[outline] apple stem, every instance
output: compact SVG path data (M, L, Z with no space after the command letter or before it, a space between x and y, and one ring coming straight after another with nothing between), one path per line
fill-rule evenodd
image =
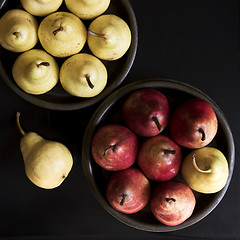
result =
M37 63L37 67L42 66L47 66L45 67L50 66L50 63L48 62L42 62L38 64Z
M155 123L157 127L160 132L162 131L162 127L158 120L156 116L153 116L152 119Z
M176 154L176 150L173 150L163 149L163 153L169 155L167 154L171 154L175 155Z
M90 79L90 77L87 73L86 76L85 74L86 80L90 88L93 89L94 87L94 85L92 83Z
M53 34L56 36L59 31L63 31L64 29L64 28L60 26L59 28L53 31Z
M112 145L108 147L104 152L103 157L106 157L108 151L111 149L114 151L115 145Z
M199 128L198 130L202 135L202 136L201 140L204 141L205 141L206 137L205 133L202 128Z
M196 170L202 173L211 173L212 172L210 168L206 170L203 170L201 169L197 166L195 154L193 154L192 158L194 167Z
M21 128L20 121L20 112L17 112L16 115L16 120L18 128L20 132L23 136L26 134L22 127Z
M121 194L122 199L121 200L120 204L122 207L124 203L127 196L127 195L128 194L125 193Z
M104 34L100 34L90 31L92 30L87 30L89 31L87 32L93 36L99 37L105 39L106 39L106 35Z

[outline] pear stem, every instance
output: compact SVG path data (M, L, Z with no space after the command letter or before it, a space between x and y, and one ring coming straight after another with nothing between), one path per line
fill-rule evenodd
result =
M100 34L90 31L92 30L87 30L89 31L87 32L93 36L99 37L105 39L106 39L106 35L104 34Z
M199 128L198 130L202 135L202 136L201 140L204 141L205 141L206 137L205 133L202 128Z
M160 132L162 131L162 127L158 120L156 116L152 116L154 117L150 118L154 121L157 127Z
M93 89L94 87L94 85L92 83L90 79L90 77L87 73L86 76L85 74L86 80L90 88Z
M22 128L20 124L20 112L17 112L16 115L16 120L18 128L20 132L23 136L26 134L24 130Z
M171 154L176 155L176 150L173 150L163 149L163 153L169 155L167 154Z
M107 153L110 149L114 150L115 146L116 145L112 145L108 147L104 152L103 157L106 157Z
M127 195L128 194L125 193L121 194L122 199L121 200L120 204L122 207L126 199Z
M166 198L166 200L165 198L166 202L176 202L176 199L172 198Z
M15 37L19 37L20 33L18 32L13 32L13 34Z
M210 168L206 170L203 170L201 169L197 166L195 154L192 156L193 164L194 168L198 171L202 173L211 173L212 171Z
M50 66L50 63L48 62L42 62L38 64L37 63L37 67L42 66L46 66L46 67Z
M64 29L64 28L60 26L59 28L53 31L53 34L56 36L59 31L63 31Z

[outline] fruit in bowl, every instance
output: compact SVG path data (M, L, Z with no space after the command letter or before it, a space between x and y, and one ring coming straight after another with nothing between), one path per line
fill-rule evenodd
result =
M178 225L182 223L188 219L192 214L194 210L196 204L196 200L194 195L191 189L185 184L181 182L174 180L158 184L153 191L150 202L151 209L153 213L157 220L158 220L166 225L173 226Z
M118 171L113 174L108 181L106 189L106 196L109 202L113 208L121 212L129 214L135 213L143 209L147 204L150 198L151 194L151 188L150 183L146 176L139 170L135 168L129 168L124 170Z
M187 101L183 103L174 111L170 125L171 135L176 142L180 145L187 148L200 148L205 146L209 144L213 139L217 133L218 123L216 115L210 104L206 101L200 98L192 98Z
M105 12L109 6L110 2L110 0L65 0L65 3L70 12L74 13L76 15L80 18L86 20L91 20L97 17Z
M168 100L165 95L161 93L161 92L151 88L147 88L145 89L141 89L132 93L125 101L122 106L122 114L125 122L128 127L135 133L140 136L146 137L155 136L164 130L168 124L170 111L169 110L169 105Z
M85 176L94 195L102 206L111 214L122 222L135 228L147 231L162 232L172 231L184 228L196 223L209 214L219 203L226 192L230 182L233 171L234 163L234 143L230 128L223 114L219 108L212 100L199 90L193 87L178 81L163 79L145 79L147 80L137 81L124 86L113 93L100 105L93 115L88 125L84 135L82 149L82 165ZM108 181L114 173L100 167L95 161L92 155L91 147L93 138L99 128L113 123L128 127L124 120L121 108L130 95L139 90L147 88L151 88L161 92L167 97L171 114L183 103L193 98L203 99L210 103L218 119L218 127L216 135L208 145L220 150L226 157L229 169L229 174L226 182L224 186L220 191L210 194L201 193L192 190L196 203L190 212L184 220L179 222L173 219L172 223L169 224L158 221L154 215L150 202L141 210L133 214L125 214L113 208L106 197L106 189ZM170 180L162 182L149 179L143 171L142 172L149 180L152 190L159 184L166 183L173 181L178 181L186 185L186 183L180 171L178 171L177 175ZM193 149L180 146L183 160ZM168 124L166 128L156 137L164 135L171 138L170 127ZM147 141L155 136L149 137L145 137L137 135L140 144L139 148ZM131 167L141 170L136 160ZM175 203L172 197L168 204ZM172 187L168 185L169 193ZM194 203L194 199L189 201ZM153 190L150 196L153 196Z
M146 139L141 145L138 155L138 159L137 159L139 167L148 178L154 181L167 181L171 179L176 176L181 166L182 160L182 156L181 149L170 137L163 135L159 135L154 137Z
M18 86L26 92L32 94L36 95L43 94L49 91L58 83L59 77L59 68L57 63L51 55L44 51L40 49L32 49L25 52L18 56L13 65L12 71L13 77Z
M101 59L111 61L116 60L122 57L126 52L129 48L131 43L132 38L131 35L131 31L127 23L123 19L119 17L114 14L106 14L100 16L93 20L89 26L88 31L87 43L92 53L97 57Z
M21 3L24 9L32 15L42 17L52 13L58 10L58 9L61 5L63 1L64 0L34 0L30 1L26 0L20 0Z
M226 184L229 174L228 163L223 153L219 150L215 148L211 147L202 147L204 148L197 149L189 153L185 158L182 165L181 171L184 179L191 188L198 192L210 194L211 193L215 193L221 190Z
M103 168L110 171L116 171L125 169L133 165L136 159L138 151L138 147L139 143L137 136L133 133L127 128L121 125L117 124L107 124L109 125L102 126L95 134L91 144L91 149L93 157L97 164Z
M38 39L38 23L35 17L23 10L19 9L11 9L4 14L0 19L0 43L2 47L10 51L15 52L23 52L29 50L34 47L37 43Z
M67 57L78 53L82 49L85 44L87 37L87 33L86 28L82 21L78 17L71 13L61 11L63 12L56 12L49 15L44 18L41 22L38 29L38 37L40 42L42 46L47 52L56 57Z
M84 53L80 53L72 56L68 58L62 65L60 71L60 82L63 88L70 94L74 96L81 97L93 97L97 95L102 92L105 87L107 83L108 75L107 70L104 64L98 59L94 56L89 54Z

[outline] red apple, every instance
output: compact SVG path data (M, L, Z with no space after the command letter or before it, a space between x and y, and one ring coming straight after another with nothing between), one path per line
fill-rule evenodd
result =
M193 98L183 103L174 111L170 125L170 130L172 138L180 145L187 148L199 148L203 147L207 145L212 141L215 136L217 132L218 125L218 121L215 113L211 105L206 101L202 99L198 98Z
M135 133L140 136L150 137L155 136L162 132L167 125L169 121L169 103L165 95L158 91L154 89L148 88L137 90L130 95L125 101L122 108L122 112L124 120L127 126Z
M173 141L170 137L162 135L157 135L159 136L152 137L145 140L142 144L139 150L138 158L137 159L139 167L148 178L155 181L165 181L169 180L175 176L178 172L180 168L182 160L181 148Z
M121 212L129 214L138 212L146 206L150 198L151 192L151 187L149 181L146 177L141 171L136 168L130 168L116 172L112 175L108 181L106 191L106 195L109 202L112 207L117 210Z
M137 156L138 150L138 140L137 136L126 127L118 124L108 124L98 129L92 140L91 147L92 155L97 164L98 164L103 168L107 170L112 171L122 170L127 168L131 166L135 161Z
M196 204L196 200L194 195L191 189L185 184L181 182L175 180L171 180L167 182L161 183L154 188L150 201L150 205L152 212L156 218L156 219L166 225L173 226L179 225L189 218L192 214Z

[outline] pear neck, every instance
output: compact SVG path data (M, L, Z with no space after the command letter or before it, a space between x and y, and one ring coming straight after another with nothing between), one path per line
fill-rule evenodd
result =
M30 63L29 62L29 67L27 73L26 71L27 76L27 80L28 79L30 80L28 81L41 79L47 74L48 70L47 70L50 65L50 63L46 61L37 60Z
M10 33L12 33L8 36L13 40L18 42L18 44L23 43L21 44L25 44L25 40L26 41L28 36L28 32L27 30L28 26L26 26L27 22L22 20L21 21L15 22L15 24L11 26L11 28L9 32Z

